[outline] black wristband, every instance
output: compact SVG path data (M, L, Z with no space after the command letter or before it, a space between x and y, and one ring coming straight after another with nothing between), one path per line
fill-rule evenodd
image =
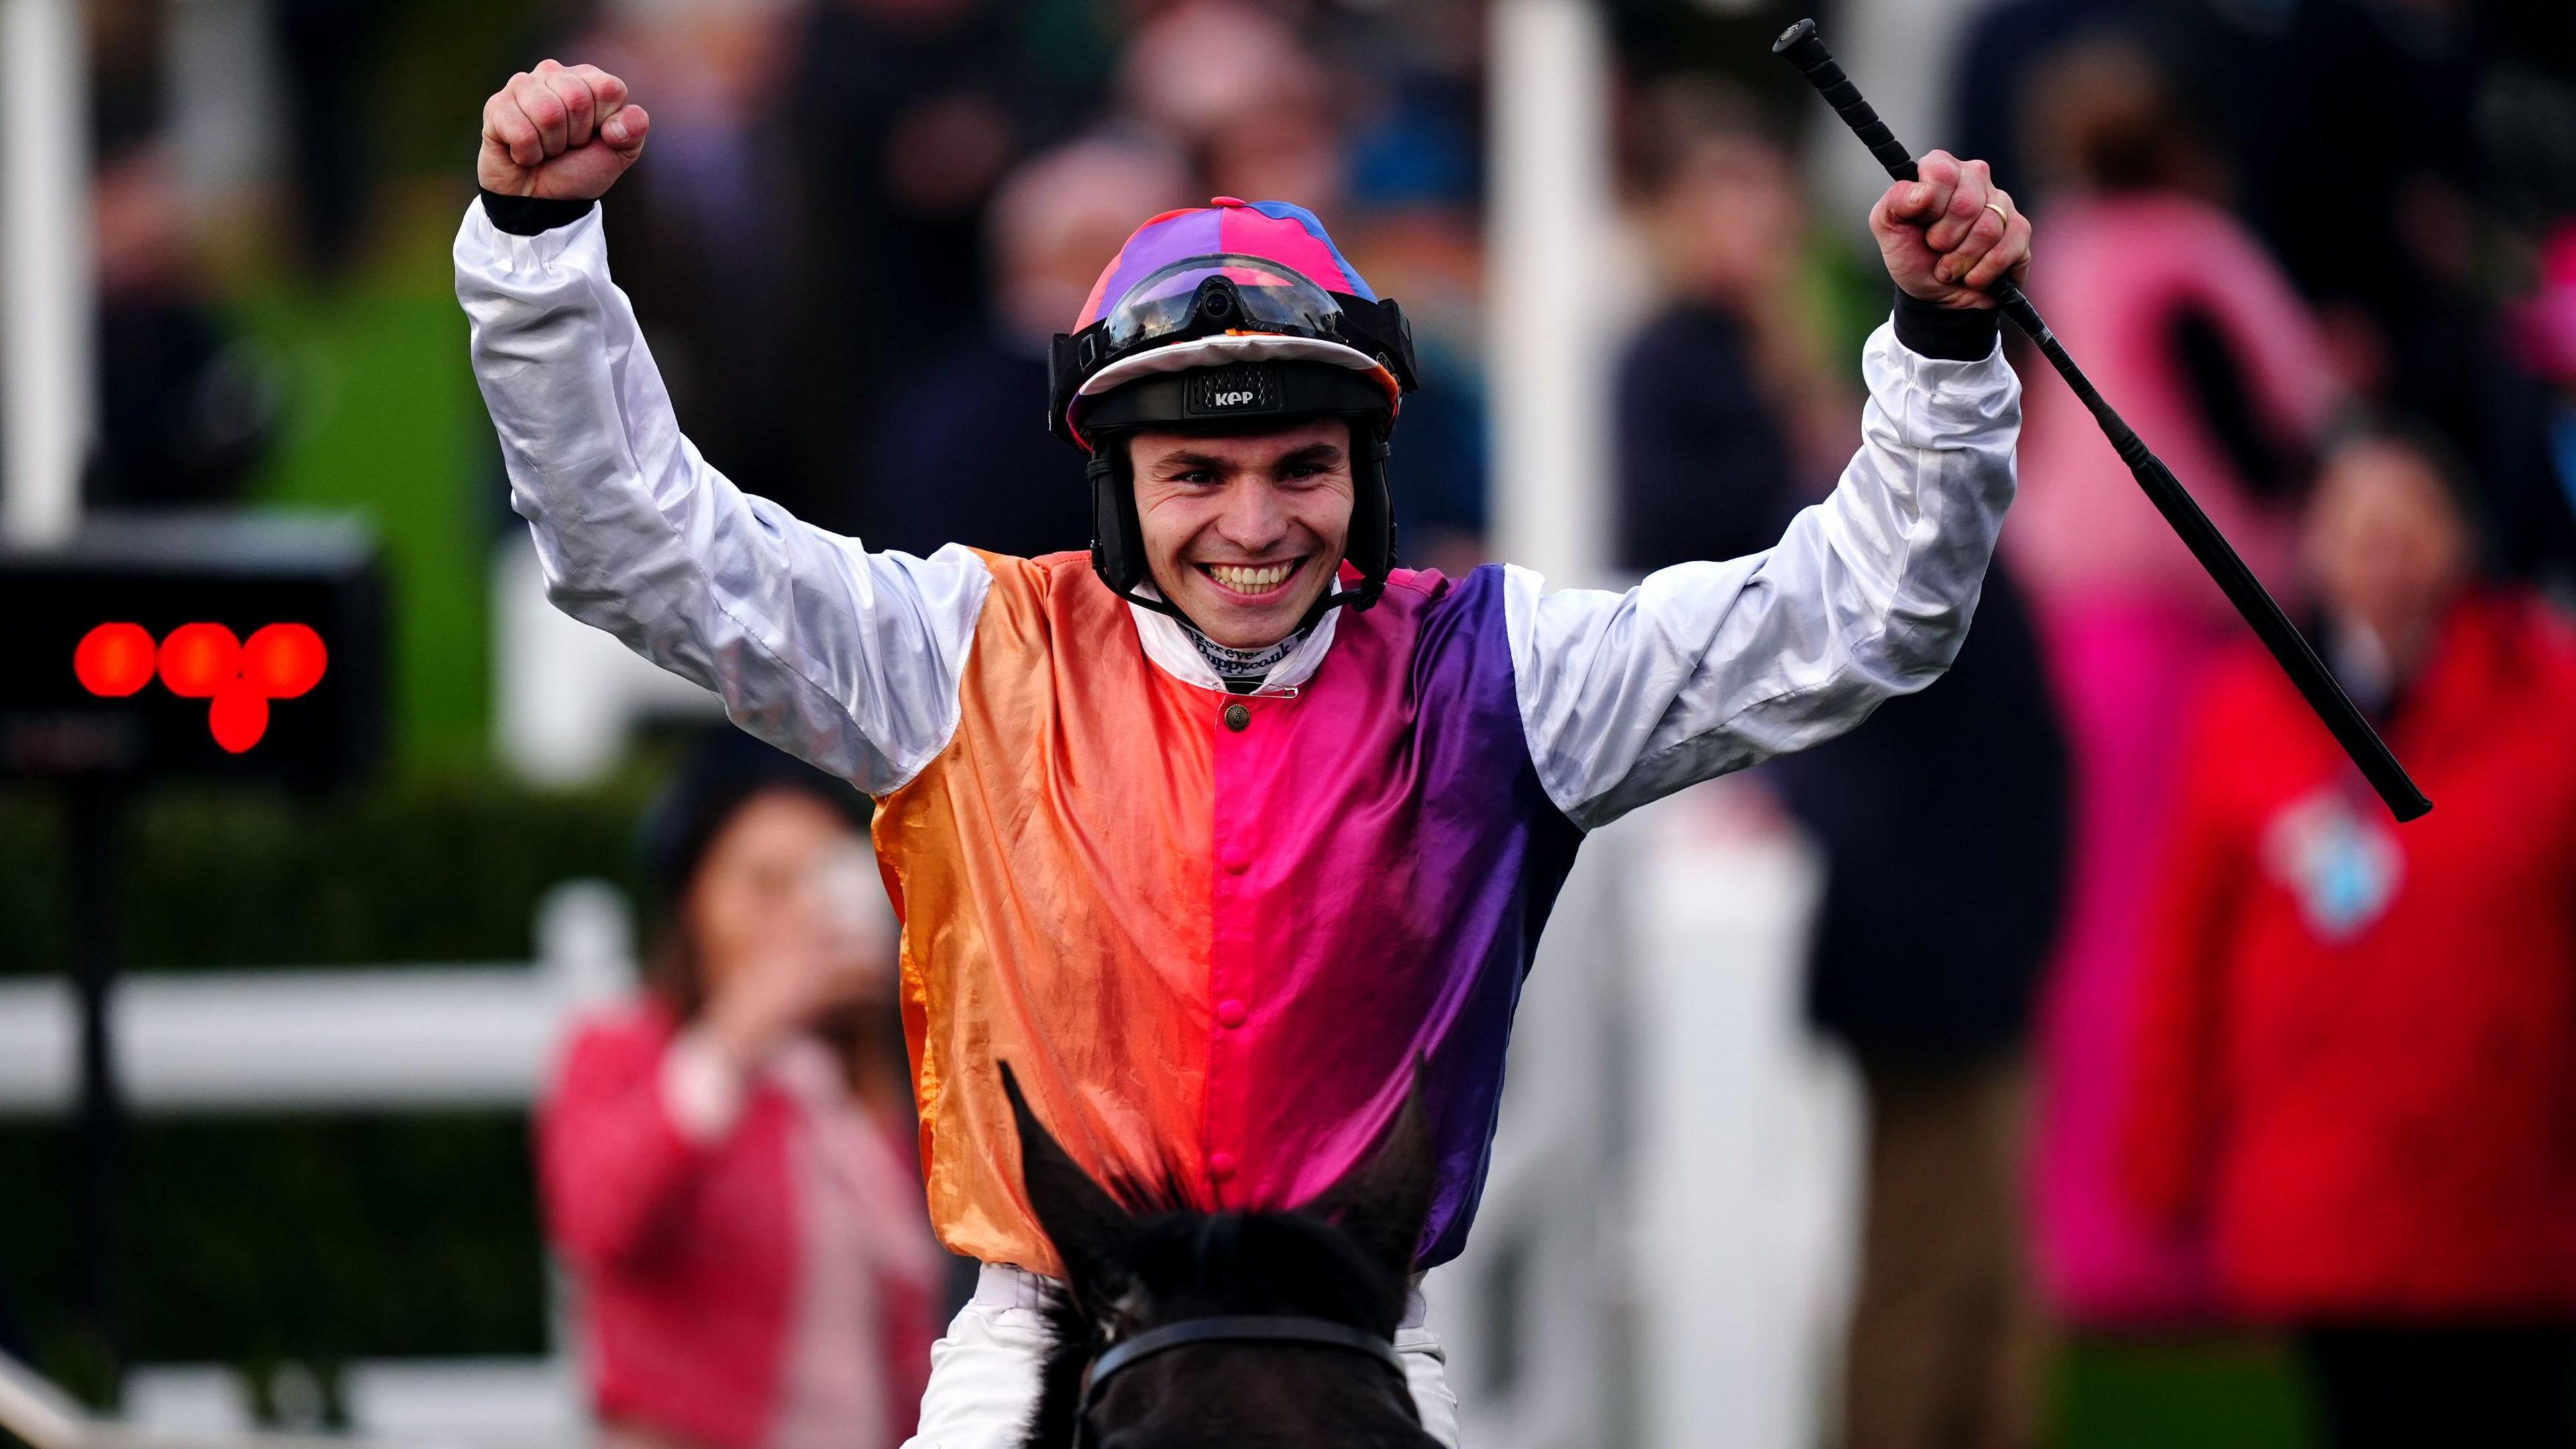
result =
M510 196L478 188L481 203L487 217L498 230L515 235L532 236L579 220L596 206L596 201Z
M1979 361L1992 354L2000 333L2000 310L1952 308L1921 300L1898 288L1893 315L1895 338L1907 349L1922 356L1944 360Z

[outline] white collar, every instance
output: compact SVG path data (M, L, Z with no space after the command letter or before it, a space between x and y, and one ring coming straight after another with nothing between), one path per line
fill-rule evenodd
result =
M1144 652L1155 665L1182 682L1223 692L1226 683L1188 637L1184 626L1175 618L1131 601L1129 605ZM1315 674L1330 647L1342 609L1337 608L1326 611L1298 647L1270 669L1252 693L1259 695L1293 693ZM1140 583L1136 592L1157 599L1163 597L1150 581ZM1332 593L1342 592L1337 576L1329 585Z

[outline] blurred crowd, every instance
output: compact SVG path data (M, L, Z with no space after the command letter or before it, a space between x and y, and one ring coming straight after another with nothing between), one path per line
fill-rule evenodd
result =
M2482 1442L2576 1443L2576 355L2576 8L2463 0L1997 0L1972 11L1935 139L1993 169L2038 228L2031 293L2060 336L2291 612L2437 805L2425 822L2393 826L2144 499L2087 414L2029 354L2018 501L1972 637L1952 675L1846 738L1762 772L1829 861L1808 979L1812 1019L1860 1060L1871 1110L1870 1194L1843 1423L1852 1446L2034 1443L2050 1346L2067 1334L2239 1321L2292 1330L2337 1444L2454 1442L2463 1423L2505 1424ZM1309 205L1414 321L1425 374L1391 463L1406 562L1456 571L1484 557L1482 7L1459 0L1347 6L1234 0L605 0L547 45L625 76L656 118L651 158L606 202L617 264L694 442L744 487L878 547L1043 553L1086 544L1079 462L1041 427L1046 346L1141 219L1220 194ZM726 911L755 919L762 850L819 859L858 839L848 799L767 766L671 807L665 969L652 1007L583 1038L542 1138L557 1239L592 1291L602 1404L656 1442L754 1443L743 1383L803 1394L773 1422L893 1423L938 1293L926 1242L885 1228L908 1124L882 977L783 1002L728 966ZM1857 370L1818 263L1851 229L1814 219L1794 130L1813 110L1634 54L1619 94L1623 211L1660 299L1623 342L1613 389L1618 562L1628 570L1756 552L1832 484L1856 436ZM102 498L227 497L268 427L261 379L172 285L180 230L152 149L109 135L96 183L105 311ZM836 1322L791 1322L775 1256L742 1267L654 1259L634 1194L599 1202L600 1183L689 1170L734 1187L677 1204L710 1241L756 1241L790 1201L851 1260ZM323 266L347 249L348 178L313 127L301 244ZM280 5L282 53L344 59L371 43L355 7ZM669 1340L718 1311L744 1314L757 1362L677 1362ZM864 1343L886 1374L858 1387L778 1365ZM291 65L297 114L332 115L331 64ZM620 1091L704 1129L677 1139L620 1116ZM679 1037L703 1044L696 1088L657 1065ZM740 1063L704 1045L747 1014Z
M1480 232L1474 69L1481 39L1476 6L1444 2L1312 16L1297 8L1232 0L1097 7L956 0L725 1L609 0L593 28L559 45L627 77L657 116L654 160L608 200L619 268L695 439L740 482L808 519L884 546L925 553L952 539L1023 556L1088 545L1079 461L1041 428L1048 338L1070 326L1105 262L1143 218L1219 194L1293 198L1325 215L1391 294L1406 297L1434 385L1407 415L1407 446L1393 473L1401 522L1420 554L1470 560L1483 520L1482 424L1473 369Z
M2282 599L2438 805L2429 821L2397 828L2137 489L2083 407L2027 350L2021 492L1973 634L1950 677L1854 733L1764 771L1829 860L1809 969L1809 1015L1861 1063L1871 1115L1862 1277L1847 1356L1844 1434L1854 1446L2036 1443L2051 1345L2067 1335L2251 1321L2292 1332L2328 1443L2576 1443L2576 753L2576 370L2569 369L2576 263L2576 17L2561 6L2002 0L1978 11L1958 47L1945 144L1985 159L2038 226L2031 294L2062 340ZM1801 191L1785 139L1744 95L1688 75L1642 87L1633 107L1635 212L1669 297L1627 345L1617 389L1622 562L1636 569L1755 550L1833 481L1857 403L1800 271Z

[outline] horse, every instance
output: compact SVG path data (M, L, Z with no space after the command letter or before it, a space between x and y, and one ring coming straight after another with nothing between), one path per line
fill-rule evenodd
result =
M1193 1205L1173 1172L1154 1184L1121 1177L1104 1186L1078 1166L1032 1112L1009 1065L1000 1070L1017 1129L1025 1191L1066 1272L1042 1308L1052 1338L1023 1449L1296 1449L1327 1444L1352 1449L1437 1449L1423 1429L1392 1339L1405 1310L1415 1256L1431 1206L1436 1164L1418 1087L1367 1157L1315 1198L1290 1211L1209 1211Z

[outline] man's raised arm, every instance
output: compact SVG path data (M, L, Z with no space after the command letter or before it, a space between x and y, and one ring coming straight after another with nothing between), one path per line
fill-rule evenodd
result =
M1800 512L1773 549L1733 561L1684 564L1656 572L1625 594L1576 589L1543 595L1537 575L1511 570L1506 608L1520 710L1536 769L1557 806L1587 829L1688 784L1819 743L1860 723L1885 699L1922 688L1946 670L1965 637L2013 486L2020 389L1997 344L1996 314L1980 289L2027 266L2030 227L1977 163L1934 152L1921 162L1922 181L1891 186L1870 219L1899 295L1895 315L1868 340L1861 447L1828 500Z
M626 297L611 283L596 200L642 153L650 120L613 75L547 62L516 77L486 104L478 175L483 194L469 210L453 247L458 296L470 319L472 362L504 453L515 510L531 522L551 600L576 618L611 632L649 659L717 692L742 727L876 794L900 786L945 745L958 722L957 680L990 579L977 556L953 545L926 559L866 552L857 542L801 523L771 502L741 493L684 438Z

